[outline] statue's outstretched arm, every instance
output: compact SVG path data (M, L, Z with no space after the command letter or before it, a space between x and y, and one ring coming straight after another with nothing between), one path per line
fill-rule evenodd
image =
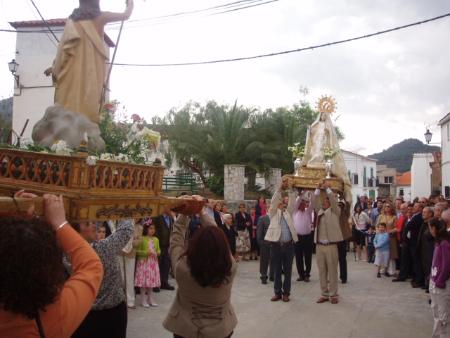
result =
M126 10L122 13L108 12L102 12L100 20L102 20L102 23L105 25L109 23L114 22L128 20L130 17L132 13L134 8L134 4L133 0L127 0L127 6Z

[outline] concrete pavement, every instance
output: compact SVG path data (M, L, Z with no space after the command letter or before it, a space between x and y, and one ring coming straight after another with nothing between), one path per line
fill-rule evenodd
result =
M376 278L375 266L364 262L354 262L353 255L348 254L349 278L347 285L339 284L340 304L334 305L329 303L315 304L320 293L317 269L314 260L311 283L296 282L297 275L294 262L292 282L291 301L287 303L269 301L273 294L273 282L263 286L258 279L259 261L239 262L238 273L233 287L232 300L239 322L233 337L252 338L289 338L299 337L324 338L328 337L343 338L427 338L431 336L433 320L428 303L428 296L421 289L412 289L409 283L392 283L390 278ZM160 307L145 309L138 305L136 310L129 310L128 338L166 338L174 337L161 326L175 295L175 291L162 291L155 297Z

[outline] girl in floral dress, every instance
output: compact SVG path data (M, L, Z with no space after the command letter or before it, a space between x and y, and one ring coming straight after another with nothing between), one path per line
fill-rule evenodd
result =
M161 286L160 277L160 273L158 263L158 257L161 253L158 238L154 236L156 231L155 226L151 224L149 225L144 225L142 238L139 244L136 252L137 254L137 262L135 278L135 286L140 287L141 303L143 307L158 306L158 305L154 300L152 294L152 289Z

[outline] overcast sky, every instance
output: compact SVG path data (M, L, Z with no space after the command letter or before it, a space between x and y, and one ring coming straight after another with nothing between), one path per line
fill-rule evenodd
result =
M299 92L299 87L307 87L311 93L305 98L314 105L320 95L330 94L338 101L337 124L346 135L341 148L367 154L380 151L406 138L424 139L425 125L431 125L434 143L440 140L437 121L450 111L450 17L441 20L368 39L335 46L282 56L233 63L184 67L139 68L135 67L114 67L111 85L112 97L125 105L130 114L137 113L149 119L155 115L163 116L170 108L180 106L190 100L204 102L209 99L231 104L237 99L240 104L264 108L292 105L304 97ZM309 46L370 33L444 14L450 12L450 0L281 0L261 6L219 15L200 15L167 19L126 23L115 62L148 64L207 60L248 56ZM200 9L231 2L237 0L135 0L135 11L131 19L144 19L184 11ZM6 64L14 57L16 34L0 32L0 98L11 96L13 81ZM0 0L0 28L10 28L8 21L34 20L38 18L29 0ZM34 0L46 19L67 17L78 4L77 0ZM102 0L102 10L120 11L125 7L122 0ZM111 26L106 30L114 41L117 37L117 26Z

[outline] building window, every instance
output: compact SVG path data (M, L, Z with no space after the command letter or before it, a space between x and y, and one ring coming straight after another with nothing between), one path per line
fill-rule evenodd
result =
M387 184L392 184L393 182L393 176L385 176L384 179L384 183Z
M399 193L400 196L404 196L404 189L402 188L400 188Z
M363 172L363 186L366 187L367 185L367 169L364 165Z
M353 184L357 185L360 183L358 183L359 181L358 174L354 173L356 174L353 174Z
M450 141L450 122L446 124L447 128L447 141Z

